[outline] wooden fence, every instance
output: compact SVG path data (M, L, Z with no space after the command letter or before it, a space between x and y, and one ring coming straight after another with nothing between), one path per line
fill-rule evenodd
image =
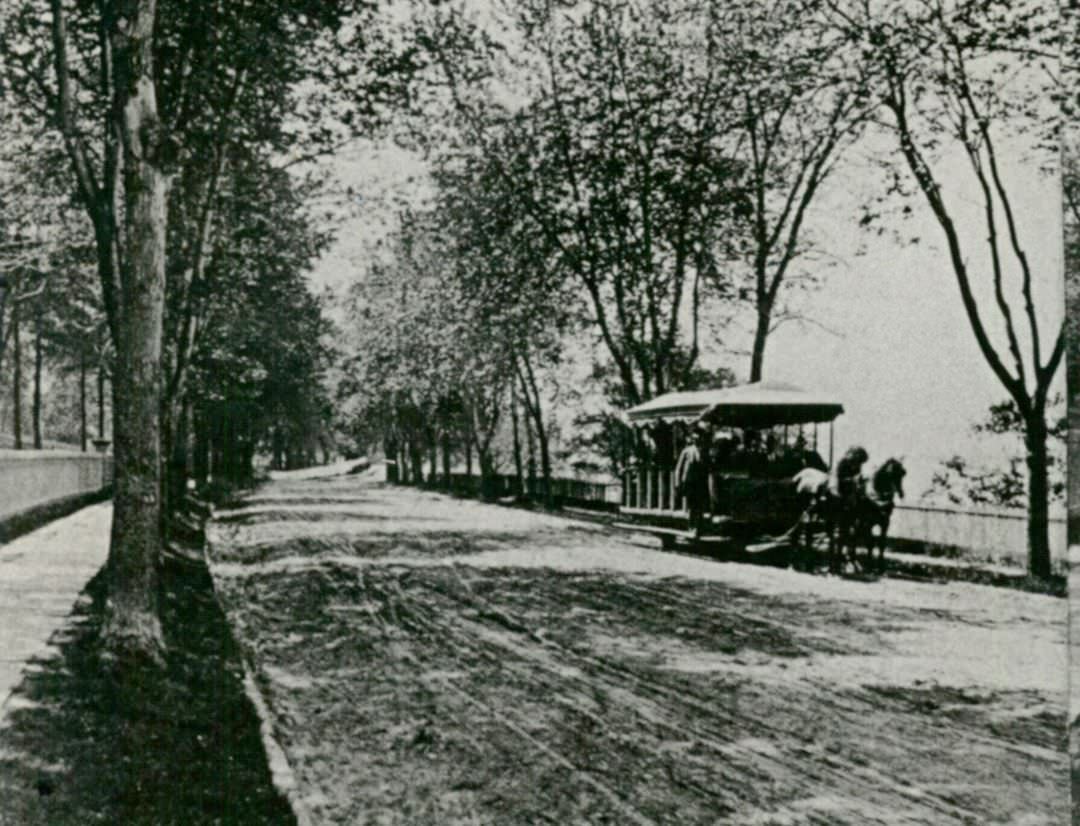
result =
M1026 554L1027 540L1027 519L1023 510L968 508L898 504L894 511L889 533L893 538L941 549L954 549L1022 564ZM623 482L603 483L564 478L552 479L552 496L558 503L601 510L619 510L644 515L677 513L683 510L683 501L676 497L673 472L654 469L625 474ZM1063 565L1067 555L1065 516L1051 517L1050 538L1052 558ZM523 495L515 475L499 474L493 478L489 495L499 498ZM457 494L475 496L481 493L479 476L456 473L451 475L452 490ZM524 493L535 500L544 499L543 481L539 479Z
M617 511L620 504L620 486L568 478L556 478L551 481L550 497L561 505L570 505L597 510ZM489 481L489 488L485 493L492 498L525 497L541 502L549 497L549 493L543 479L526 480L523 486L514 474L496 474ZM478 474L450 473L450 490L457 495L481 496L482 480ZM392 482L397 481L395 465L391 460L387 465L387 479ZM444 487L442 474L438 474L438 478L430 486L436 488Z
M577 506L600 510L617 510L619 503L619 486L567 478L556 478L551 480L550 495L543 479L526 480L523 487L515 475L497 474L490 481L488 495L498 498L522 496L539 501L550 497L560 504ZM451 476L451 490L458 494L474 496L480 495L482 481L479 476L453 472Z
M1021 509L967 508L900 504L894 511L890 529L891 536L942 548L954 548L975 552L988 557L1022 562L1026 556L1027 540L1027 513ZM1049 537L1053 562L1064 564L1067 557L1066 520L1064 514L1050 518Z

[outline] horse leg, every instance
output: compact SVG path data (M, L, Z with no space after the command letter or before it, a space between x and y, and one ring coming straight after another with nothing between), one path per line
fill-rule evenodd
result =
M816 570L820 561L817 548L818 544L818 535L823 533L826 539L826 553L828 548L829 529L826 522L821 521L816 513L811 515L806 527L806 557L808 570L812 572Z
M814 521L816 515L813 510L808 508L804 513L801 519L801 533L802 531L801 543L795 543L801 545L802 549L800 564L801 569L812 572L814 569Z
M803 561L807 554L805 548L808 530L804 517L801 517L799 522L794 529L792 535L792 540L793 552L791 564L794 569L799 570L803 569L804 565Z
M838 573L841 567L838 555L841 551L839 546L840 540L840 525L834 522L830 522L827 527L828 537L828 565L830 573Z
M847 545L848 551L847 558L851 565L853 573L858 573L861 569L858 552L859 546L859 533L857 523L852 523L848 526L847 533Z
M841 523L839 534L839 569L838 573L842 574L846 573L848 564L851 563L854 569L855 563L853 537L854 526L845 519Z
M860 520L860 539L865 548L865 554L863 570L867 572L873 572L876 568L875 551L876 539L874 532L874 523L872 519L866 519L864 522Z
M845 570L848 559L848 529L845 520L841 519L837 521L836 530L836 550L834 554L834 572L838 574L843 574Z
M872 553L864 532L861 520L856 520L851 527L850 541L851 559L854 571L865 571L869 564L865 559L860 559L860 546L866 545L868 554Z
M860 545L866 544L868 554L872 553L869 546L865 541L863 525L860 519L853 523L851 533L851 559L854 571L866 571L868 564L865 559L860 560Z
M843 573L843 527L838 521L828 526L828 570L832 573Z
M884 573L886 567L885 558L886 543L887 539L887 534L889 523L888 518L880 524L880 533L878 538L879 550L879 557L878 562L880 571Z

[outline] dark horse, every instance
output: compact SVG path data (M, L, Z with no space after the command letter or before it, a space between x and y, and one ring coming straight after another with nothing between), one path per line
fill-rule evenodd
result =
M857 548L860 543L867 547L868 563L872 563L875 540L879 550L879 565L883 566L885 541L896 495L903 499L902 482L906 472L899 460L892 457L867 476L863 476L856 496L851 500L842 499L830 491L827 473L814 468L805 468L794 475L797 493L804 502L805 511L803 529L804 544L807 552L812 551L815 525L822 525L828 537L830 570L841 573L848 559L857 566Z
M886 540L892 513L895 506L894 497L904 498L903 483L906 471L899 459L889 458L865 478L860 494L857 498L853 524L853 551L858 544L863 544L867 550L866 568L877 567L879 571L884 569L884 557ZM874 545L879 549L876 564L874 558Z

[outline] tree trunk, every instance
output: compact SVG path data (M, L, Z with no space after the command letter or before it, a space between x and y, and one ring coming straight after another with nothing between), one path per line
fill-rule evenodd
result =
M756 326L751 357L750 383L762 381L763 376L763 369L766 346L770 328L772 307L770 303L759 301Z
M387 482L396 484L399 480L400 470L398 462L398 449L396 441L391 436L385 436L383 443L383 454L387 462Z
M544 499L545 504L549 509L556 505L553 492L552 470L548 437L546 430L541 421L537 421L536 430L540 449Z
M438 475L437 438L434 428L428 428L426 434L428 443L430 464L428 478L429 484L434 487L437 483Z
M104 393L105 375L105 369L103 364L98 367L97 382L98 404L98 439L103 440L106 438L105 420L105 397Z
M253 461L254 455L254 440L251 421L247 412L243 410L236 412L234 416L233 439L233 470L235 482L239 485L247 487L251 485L254 477ZM307 449L309 461L307 467L315 466L317 458L317 444L309 443Z
M1028 535L1029 571L1035 577L1048 578L1052 571L1049 537L1048 453L1047 442L1048 435L1044 415L1041 411L1027 419L1025 438L1027 450L1028 485Z
M190 435L187 419L187 407L182 399L166 405L165 416L162 423L163 439L163 448L167 457L165 476L164 506L167 514L172 514L181 506L186 492L189 464L189 443Z
M194 412L195 431L194 438L194 475L197 485L203 487L209 482L211 471L211 438L208 412L204 405L198 405Z
M519 419L518 415L516 386L511 383L511 408L513 447L517 486L516 495L520 496L524 495L524 476L521 444L519 432Z
M41 450L43 445L41 419L42 407L41 385L43 362L41 310L37 308L34 321L34 364L32 410L33 443L35 449Z
M11 286L11 281L4 275L0 273L0 369L2 367L7 341L5 333L4 316L8 296Z
M415 485L420 486L424 485L423 462L423 454L422 447L416 438L410 440L410 456L412 468L413 481Z
M540 451L543 497L545 506L549 508L554 507L555 503L553 493L551 461L548 436L543 417L540 393L531 365L527 360L522 360L523 370L519 376L522 383L523 394L525 398L527 415L531 417Z
M284 459L284 436L280 427L275 427L271 432L272 450L271 467L275 470L280 470L284 469L285 460Z
M86 384L86 376L87 370L85 353L80 353L79 378L80 420L80 441L81 451L85 453L88 449L87 401Z
M153 38L156 15L156 0L117 0L108 33L112 49L114 83L111 120L123 146L124 235L120 309L113 388L115 478L113 523L109 559L109 595L102 633L106 651L123 659L146 659L161 663L164 645L158 611L158 569L161 517L161 439L160 424L162 389L161 353L165 288L165 254L168 182L160 163L165 144L155 95Z
M481 475L480 484L481 497L486 500L493 500L496 496L495 490L494 465L493 458L489 447L485 449L477 445L477 452Z
M525 430L525 437L527 452L527 495L531 498L535 498L536 494L537 476L536 447L531 420L527 404L526 403L525 415L522 417Z
M1068 514L1067 525L1069 545L1080 545L1080 352L1072 352L1069 357L1067 382L1068 392L1068 442L1067 447L1068 465L1067 469L1068 491ZM1080 295L1076 299L1072 299L1067 310L1075 318L1080 319ZM1076 341L1074 336L1069 348L1080 348L1080 341Z
M233 424L229 409L223 408L219 414L219 427L218 431L219 449L219 467L215 473L215 477L230 483L233 479L233 458L232 454L233 442L232 432ZM295 455L292 462L295 464Z
M205 419L207 446L208 477L211 483L216 482L222 472L221 467L221 427L219 410L216 405L211 405L206 408Z
M195 480L195 425L194 404L188 397L184 403L182 408L185 455L184 476L186 480Z
M15 449L23 449L22 430L22 368L20 326L20 304L17 300L12 307L13 364L13 432Z
M444 487L449 491L452 487L452 482L451 478L452 468L452 462L450 436L448 430L444 429L441 435L441 445L443 465L443 481Z
M175 488L175 469L173 461L173 455L175 447L175 429L176 425L175 412L172 407L167 401L163 401L160 422L162 467L160 473L161 486L160 507L162 516L161 535L166 541L169 537L169 518L176 509L177 503Z

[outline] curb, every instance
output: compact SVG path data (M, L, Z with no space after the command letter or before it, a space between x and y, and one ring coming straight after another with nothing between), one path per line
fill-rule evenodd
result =
M112 498L112 484L97 490L74 494L47 501L6 516L0 519L0 545L3 545L50 523L70 515L84 508Z
M245 657L243 661L243 682L245 693L252 704L260 721L260 733L267 758L273 785L288 802L299 826L314 826L315 821L307 807L300 797L298 782L283 749L274 735L269 710L264 697L259 690L250 667Z
M247 653L234 637L238 650L242 652L240 658L243 671L243 686L245 694L252 705L259 720L260 735L271 776L271 781L275 789L288 803L299 826L314 826L315 822L309 809L300 796L298 783L294 772L282 747L274 735L273 725L267 701L259 689ZM218 591L209 554L209 540L203 543L203 556L210 575L214 597L228 624L228 614ZM210 507L207 521L213 517L213 508Z

